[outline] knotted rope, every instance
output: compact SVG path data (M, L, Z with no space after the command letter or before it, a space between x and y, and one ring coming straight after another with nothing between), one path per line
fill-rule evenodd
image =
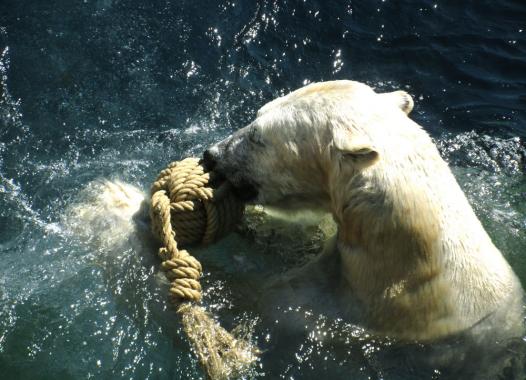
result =
M197 304L202 298L200 280L202 268L198 260L187 251L178 248L178 244L211 243L229 232L240 218L243 211L243 205L231 194L229 182L224 182L216 187L211 187L211 183L217 182L212 171L207 173L196 158L188 158L181 161L172 163L159 174L151 189L151 217L153 234L162 242L158 253L162 261L161 267L171 284L170 293L177 306L177 313L181 315L183 328L207 374L210 379L226 379L239 374L255 361L258 350L248 342L234 337L213 320L210 314Z

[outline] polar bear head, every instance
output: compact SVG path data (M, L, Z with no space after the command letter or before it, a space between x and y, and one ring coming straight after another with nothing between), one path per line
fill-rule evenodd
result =
M386 118L397 119L405 116L413 109L413 100L405 91L377 94L368 86L358 82L343 80L311 84L268 103L259 110L255 120L229 137L209 148L204 155L204 163L226 176L245 198L260 204L289 208L318 208L329 210L331 186L335 182L330 179L340 176L351 177L382 159L382 148L379 143L388 141L388 134L381 130L380 121Z

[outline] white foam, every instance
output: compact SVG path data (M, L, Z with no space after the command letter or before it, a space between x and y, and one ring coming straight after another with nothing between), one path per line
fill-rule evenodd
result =
M135 230L134 216L138 213L145 198L144 192L132 185L116 180L98 180L88 184L79 194L77 201L66 210L63 222L70 231L87 241L95 243L106 248L119 245L126 241Z

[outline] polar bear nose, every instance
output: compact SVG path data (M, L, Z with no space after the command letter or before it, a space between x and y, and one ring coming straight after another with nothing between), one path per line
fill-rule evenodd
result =
M205 168L209 171L213 170L217 164L218 161L219 151L216 146L212 146L204 151L202 163Z

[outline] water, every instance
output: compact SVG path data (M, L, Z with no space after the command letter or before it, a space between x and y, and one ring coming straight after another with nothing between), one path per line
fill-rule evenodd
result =
M363 81L383 91L406 89L417 101L413 117L434 137L488 231L520 277L526 284L526 149L526 7L522 1L445 2L441 1L207 1L131 0L0 0L0 370L3 378L115 378L190 379L203 377L165 301L165 290L156 273L157 262L145 236L129 236L131 243L110 251L66 216L76 205L85 203L93 181L102 178L119 179L145 190L166 162L202 152L204 147L246 124L265 102L311 81L348 78ZM235 235L219 245L201 253L206 270L207 304L228 328L242 321L253 326L254 339L267 350L257 371L271 378L426 378L440 378L440 374L423 374L411 368L386 368L380 359L385 343L364 341L358 328L302 310L289 310L311 320L303 338L287 341L277 335L272 324L260 323L257 311L237 293L257 273L265 273L291 264L267 254L263 244L251 244L244 235ZM344 343L336 346L320 338L317 332L338 335Z

